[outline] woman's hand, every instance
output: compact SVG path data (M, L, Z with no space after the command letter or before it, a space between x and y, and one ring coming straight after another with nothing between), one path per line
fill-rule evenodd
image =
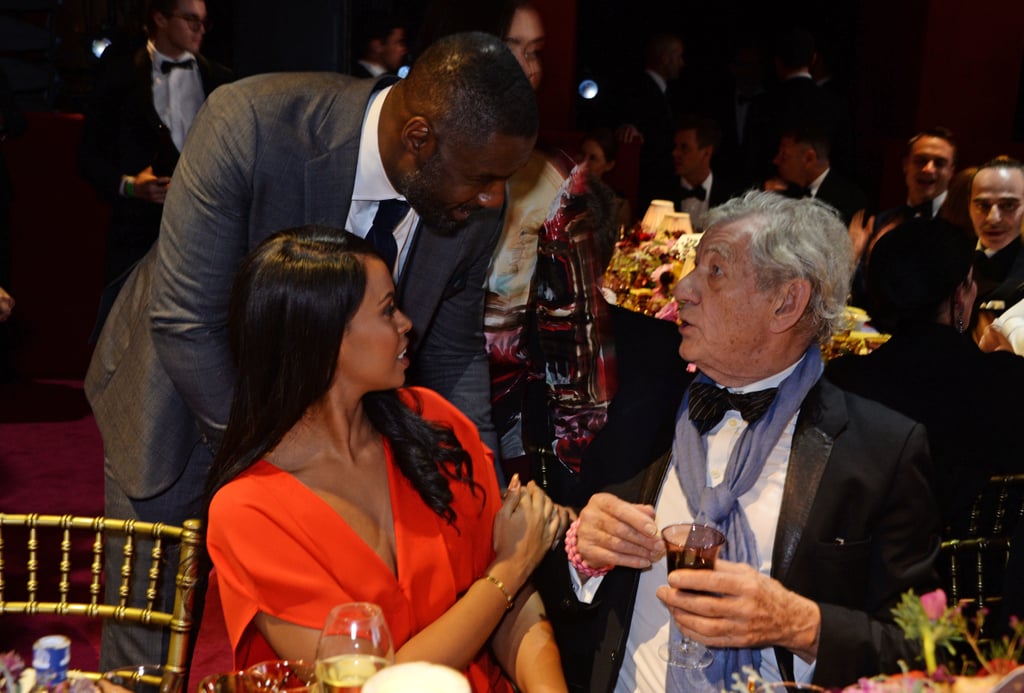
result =
M552 547L567 516L562 507L557 505L532 480L524 488L520 483L517 475L510 483L501 508L494 520L493 540L496 557L489 572L505 582L513 591L518 591L545 555Z

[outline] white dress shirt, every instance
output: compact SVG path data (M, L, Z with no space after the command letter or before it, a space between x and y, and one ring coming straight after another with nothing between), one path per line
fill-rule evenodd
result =
M355 179L346 226L347 230L363 238L367 236L381 200L406 198L395 190L387 176L381 159L378 138L378 125L382 107L391 86L381 90L371 98L362 126ZM397 281L405 264L419 218L412 208L394 230L398 251L393 278Z
M194 118L205 99L201 77L197 64L190 69L172 69L167 74L163 73L161 66L164 61L177 62L196 59L189 51L173 59L158 52L151 40L147 45L152 65L152 87L153 105L160 119L169 130L172 141L179 152L182 150L186 136Z
M689 197L681 200L680 205L680 211L689 214L692 227L695 232L702 232L704 228L704 218L708 211L710 206L710 201L711 187L713 183L713 173L709 172L708 176L698 185L704 189L706 194L704 200L700 200L695 197ZM680 185L685 190L691 190L697 187L692 185L683 178L680 178Z
M663 558L641 573L624 655L615 689L616 693L641 693L664 690L668 665L658 652L659 647L669 641L671 628L675 627L664 604L656 596L657 587L667 584L667 565ZM769 455L758 481L740 500L756 539L759 571L770 576L772 553L798 411L786 425L778 442ZM737 411L729 410L719 424L706 434L708 479L709 487L721 483L732 451L747 425ZM657 525L662 528L670 524L693 522L675 467L677 461L671 460L655 507ZM776 387L797 368L794 364L778 374L741 388L728 388L733 392L744 393ZM762 649L760 675L767 681L781 680L773 647ZM581 585L577 573L570 569L578 599L586 603L591 602L602 580L594 577ZM815 667L794 656L794 677L801 682L810 682Z
M812 181L808 187L811 197L817 198L819 188L831 170L828 167L825 171Z

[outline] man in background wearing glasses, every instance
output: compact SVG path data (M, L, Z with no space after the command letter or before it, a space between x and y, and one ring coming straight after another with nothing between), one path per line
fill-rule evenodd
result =
M233 79L230 70L198 54L204 37L210 26L204 0L149 0L146 9L147 45L132 53L113 45L105 51L87 113L79 155L79 169L103 197L112 200L112 214L104 266L104 293L101 320L130 269L142 257L157 238L165 198L172 173L191 123L207 95L216 87Z

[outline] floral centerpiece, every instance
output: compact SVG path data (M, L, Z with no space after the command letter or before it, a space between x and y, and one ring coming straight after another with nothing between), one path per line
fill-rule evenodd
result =
M24 660L14 652L0 653L0 693L29 693L35 685L36 681L35 670L26 666Z
M987 613L982 608L971 618L965 616L960 606L948 607L945 592L940 589L918 597L913 591L906 592L893 610L894 620L903 630L907 638L920 642L925 670L911 669L906 662L901 662L902 673L864 678L843 689L843 693L990 693L1017 693L1024 690L1024 666L1018 665L1024 646L1024 623L1015 617L1010 619L1010 633L997 639L984 640L981 635ZM734 674L731 692L736 693L750 693L754 691L823 690L817 686L799 685L782 688L762 680L758 673L746 666L741 674Z
M1024 669L1018 664L1024 645L1024 624L1015 617L1010 620L1011 632L997 639L983 640L982 633L987 612L980 608L972 618L965 616L960 606L948 606L944 591L939 589L918 597L913 591L906 592L893 610L894 620L903 630L907 638L920 641L925 670L910 670L906 663L901 663L904 673L862 679L844 691L869 691L873 693L918 693L928 691L950 691L954 693L980 693L994 690L1012 671ZM965 643L973 660L956 647L957 643Z

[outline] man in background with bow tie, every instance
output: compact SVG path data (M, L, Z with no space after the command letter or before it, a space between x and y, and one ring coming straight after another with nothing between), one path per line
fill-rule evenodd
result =
M711 211L693 271L676 288L682 339L679 354L698 369L680 408L672 451L654 461L625 456L609 477L584 480L592 488L606 488L591 497L567 535L568 575L545 580L546 600L571 683L587 691L718 690L731 688L733 674L750 665L768 680L810 681L826 687L842 687L862 676L899 670L898 660L913 661L914 652L892 621L890 610L904 590L931 588L939 542L938 514L926 481L930 463L924 427L882 406L837 389L822 378L821 342L827 341L841 318L851 273L851 249L845 228L823 204L753 191ZM718 527L728 539L714 570L679 570L667 574L660 528L682 521ZM679 639L679 631L711 648L715 660L708 669L684 670L671 667L657 654L660 646Z
M135 53L127 53L114 44L104 55L87 112L79 154L79 169L101 195L113 203L103 271L104 284L108 286L120 278L147 252L157 238L164 202L171 176L193 119L209 92L232 79L230 70L198 54L209 23L204 0L151 0L146 7L147 44ZM110 304L117 292L115 284L104 298Z
M800 126L785 131L780 139L777 152L773 162L777 169L778 177L765 181L764 188L795 198L810 197L826 202L838 211L844 224L849 224L855 214L866 207L866 197L857 185L837 172L830 164L831 139L824 131L814 126Z
M209 98L196 119L169 190L159 240L130 275L102 331L84 382L104 442L106 511L108 515L177 524L202 514L204 483L229 415L234 379L234 364L228 343L227 316L233 273L245 254L274 232L310 223L346 230L371 240L392 268L398 304L412 322L408 382L437 390L471 418L492 450L498 445L490 411L490 377L483 333L484 277L502 226L507 179L527 161L536 139L538 116L533 90L519 63L499 38L483 34L456 34L437 41L418 57L407 78L360 79L334 73L280 73L254 76L221 88ZM161 661L151 637L119 638L119 645L135 646L144 639L150 650L125 653L110 648L105 628L100 668L121 662ZM107 563L108 585L117 588L117 565Z
M715 153L722 140L722 130L714 120L700 115L686 115L679 119L676 125L672 155L676 173L679 177L681 192L676 195L678 211L688 213L695 233L703 231L703 220L710 207L716 206L729 198L731 191L726 181L712 172L711 163Z

